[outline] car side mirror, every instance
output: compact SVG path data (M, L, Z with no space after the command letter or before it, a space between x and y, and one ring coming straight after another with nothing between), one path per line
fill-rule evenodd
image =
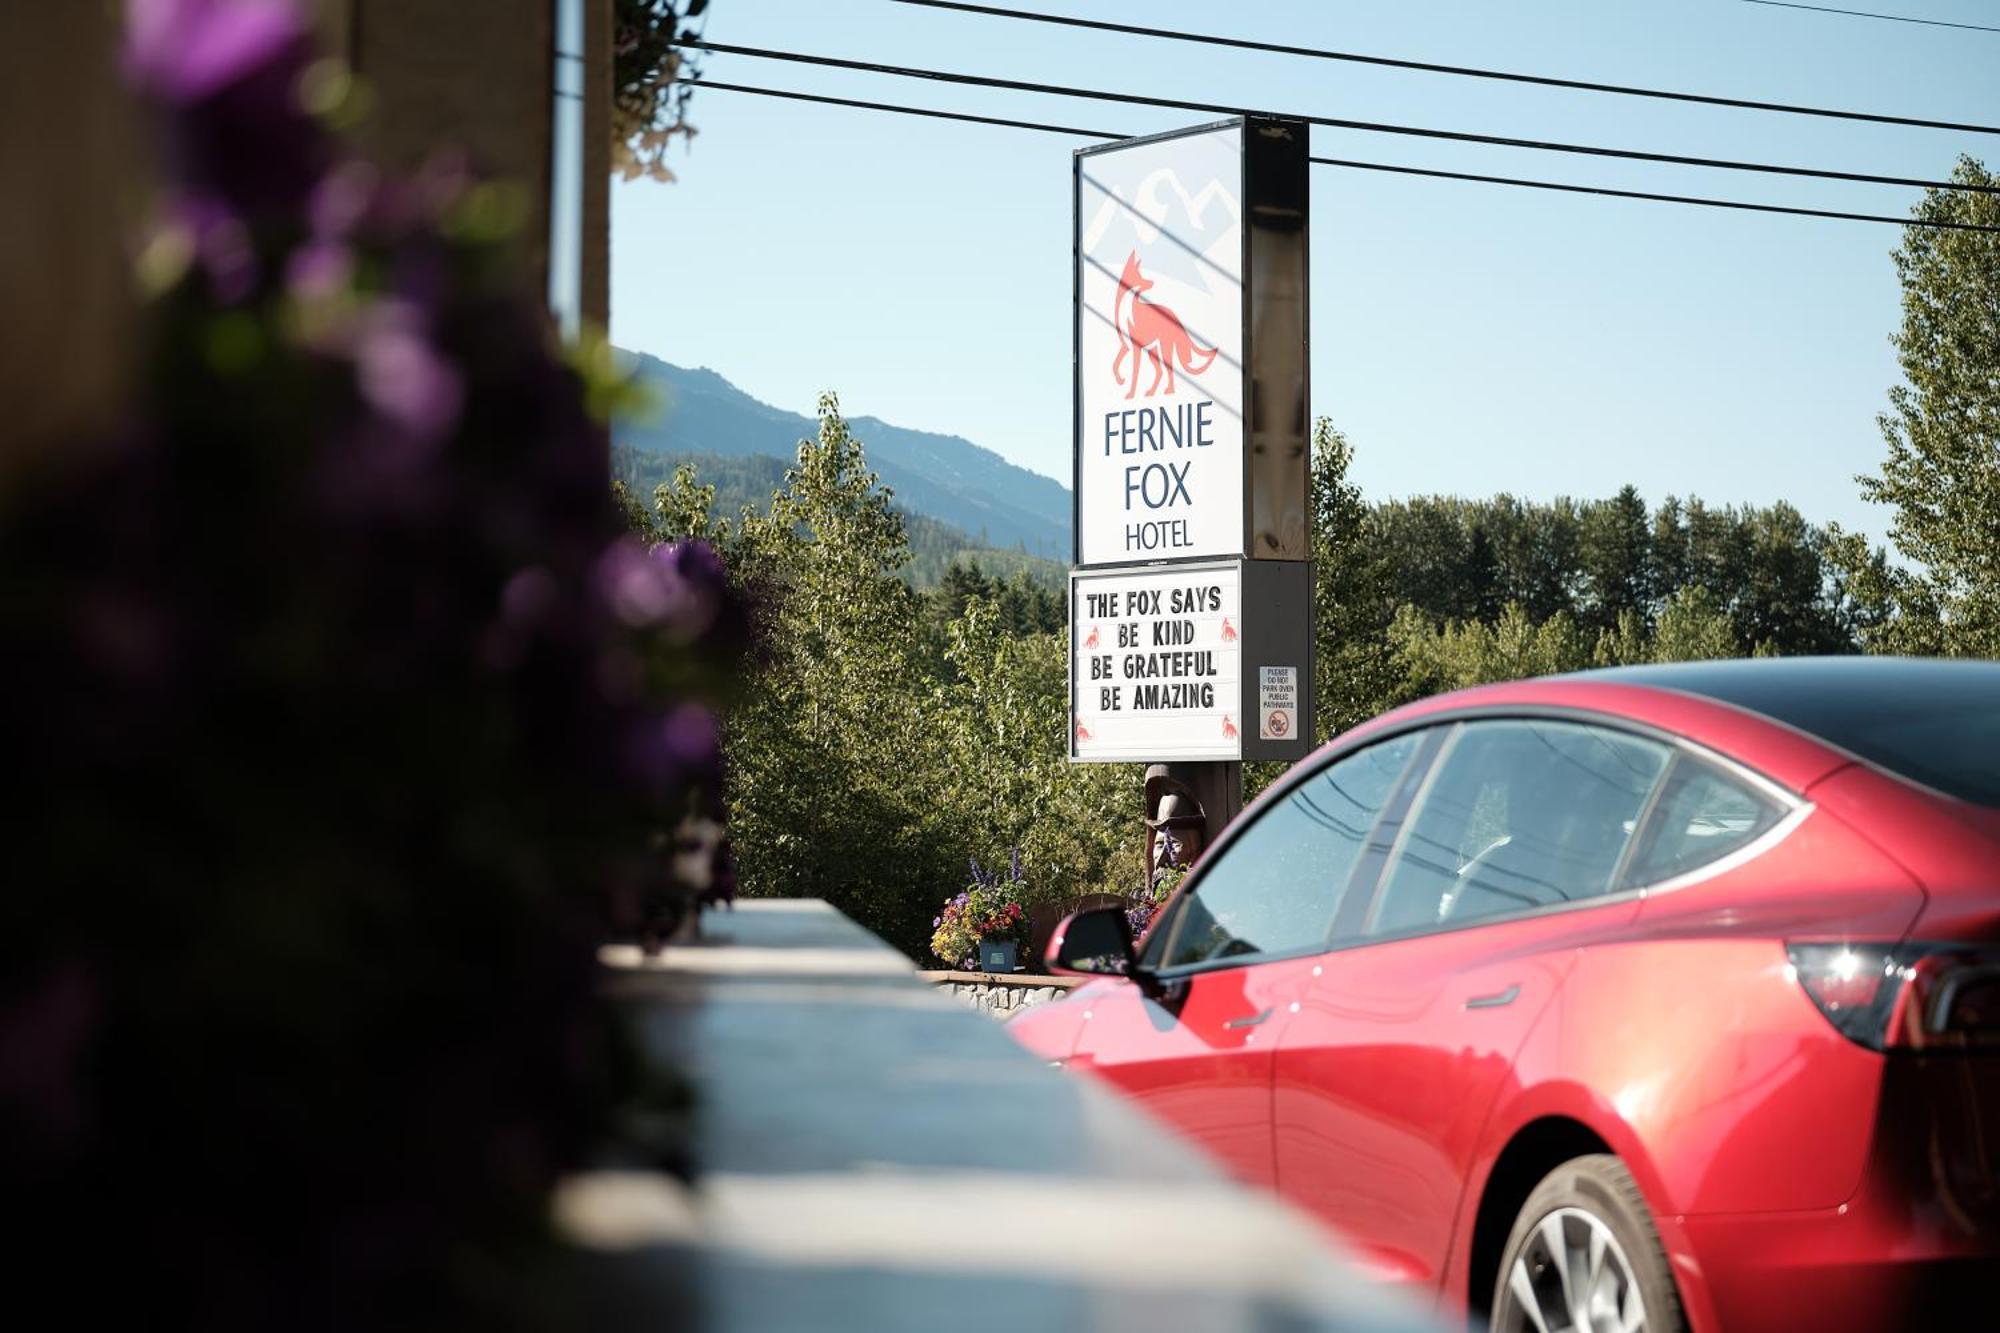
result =
M1080 911L1064 918L1050 938L1043 960L1051 973L1088 976L1123 976L1136 982L1149 995L1160 989L1150 971L1138 965L1126 910L1115 906Z

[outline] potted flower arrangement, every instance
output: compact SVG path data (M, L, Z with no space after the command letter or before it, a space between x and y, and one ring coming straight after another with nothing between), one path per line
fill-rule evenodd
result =
M1028 940L1030 925L1025 899L1027 887L1016 848L1005 873L984 869L975 858L970 861L971 884L945 904L940 915L934 919L933 953L953 967L967 971L1011 972L1019 966L1018 959Z
M1149 887L1143 885L1130 901L1126 912L1133 940L1139 940L1151 925L1161 909L1179 887L1187 873L1187 867L1168 865L1158 869Z

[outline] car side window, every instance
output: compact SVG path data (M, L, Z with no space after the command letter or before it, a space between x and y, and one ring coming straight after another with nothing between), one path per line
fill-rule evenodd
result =
M1362 927L1365 936L1396 935L1602 896L1613 891L1622 858L1673 754L1666 745L1602 727L1559 721L1505 719L1462 723L1431 767L1383 875L1381 889Z
M1323 946L1369 830L1395 790L1420 742L1417 734L1388 739L1347 756L1311 776L1236 837L1205 870L1164 931L1157 932L1146 953L1149 967L1170 967L1232 958L1293 952Z
M1697 869L1750 843L1777 824L1785 815L1781 804L1712 765L1685 755L1678 759L1624 875L1623 882L1632 888L1652 884Z

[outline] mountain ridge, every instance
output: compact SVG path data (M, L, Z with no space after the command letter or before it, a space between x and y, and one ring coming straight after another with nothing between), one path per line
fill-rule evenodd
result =
M988 546L1021 549L1032 555L1067 561L1071 548L1071 505L1069 489L962 437L895 426L875 416L849 417L849 426L865 447L868 463L905 509L957 528ZM799 440L817 433L814 418L781 409L750 396L714 369L680 367L649 354L630 352L638 380L662 406L651 419L623 422L614 428L614 441L629 448L659 455L705 454L741 458L761 456L792 460Z

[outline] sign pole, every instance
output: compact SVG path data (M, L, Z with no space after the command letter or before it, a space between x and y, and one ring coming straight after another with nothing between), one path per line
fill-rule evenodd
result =
M1204 814L1205 820L1203 847L1208 846L1241 810L1243 802L1241 761L1169 763L1169 775L1184 783L1193 793Z
M1071 576L1071 760L1078 762L1159 762L1201 804L1208 846L1241 809L1243 761L1302 759L1311 744L1312 616L1308 559L1307 127L1302 121L1243 117L1078 151L1075 161L1075 564Z

